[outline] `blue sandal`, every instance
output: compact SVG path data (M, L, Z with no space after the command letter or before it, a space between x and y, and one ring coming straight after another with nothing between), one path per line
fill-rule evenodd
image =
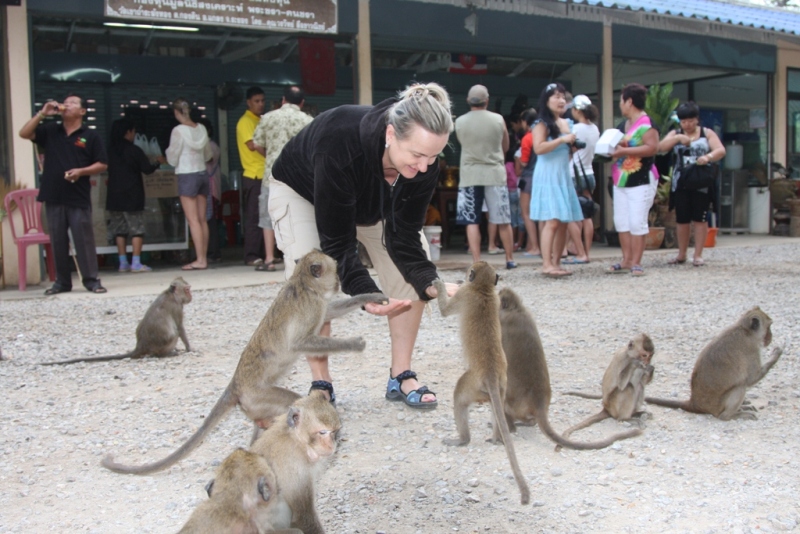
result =
M331 405L336 405L336 398L334 390L332 383L324 380L314 380L309 390L309 393L314 390L319 390L328 392Z
M401 385L404 380L411 379L415 379L417 376L415 372L408 370L401 373L395 377L391 377L391 369L390 371L390 378L388 382L385 398L392 401L402 401L407 405L413 408L422 409L435 409L438 405L438 400L431 402L422 402L422 397L426 394L436 395L434 391L429 390L427 386L422 386L406 394L402 392Z

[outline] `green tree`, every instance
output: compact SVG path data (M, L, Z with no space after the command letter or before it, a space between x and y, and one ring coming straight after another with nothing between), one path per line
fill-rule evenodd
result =
M645 111L655 126L657 127L662 138L670 131L675 124L671 117L672 113L677 107L679 103L679 99L672 96L673 86L672 82L662 85L657 84L651 85L648 89L645 106Z

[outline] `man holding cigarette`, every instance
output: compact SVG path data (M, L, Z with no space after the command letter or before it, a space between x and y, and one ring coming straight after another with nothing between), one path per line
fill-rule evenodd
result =
M92 221L92 213L90 196L91 186L89 177L105 171L107 167L107 156L102 140L95 130L84 127L83 118L87 111L84 99L76 94L69 94L62 104L49 100L39 112L23 126L19 132L20 137L33 141L45 151L45 164L40 180L38 200L44 203L57 274L55 284L44 293L50 295L71 291L72 285L68 230L72 230L77 259L84 287L94 293L106 293L98 277L98 266ZM45 117L61 113L62 123L52 121L40 124Z

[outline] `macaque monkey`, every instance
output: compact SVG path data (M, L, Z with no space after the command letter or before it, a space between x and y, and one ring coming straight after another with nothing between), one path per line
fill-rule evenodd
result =
M178 534L257 534L278 532L289 534L303 534L297 529L273 530L273 523L281 524L287 522L291 512L279 498L279 490L274 472L265 459L257 454L238 448L224 460L217 471L215 480L207 488L210 498L198 506L182 529ZM264 517L271 517L273 521L265 522ZM260 518L262 523L256 522Z
M517 294L509 288L504 288L499 291L500 303L500 319L503 348L507 359L509 372L505 400L505 414L510 431L515 431L515 421L538 424L543 433L559 446L581 450L599 449L609 446L618 440L630 438L642 433L638 430L616 434L601 441L591 442L576 442L569 440L555 432L549 422L548 413L551 397L551 389L548 369L543 347L534 319Z
M747 312L732 326L722 332L704 347L698 357L691 378L691 393L688 401L679 401L647 397L644 399L649 403L672 408L679 408L689 412L710 414L724 421L740 418L756 420L755 407L745 400L746 389L758 383L777 362L782 353L782 348L775 346L769 360L762 364L761 357L761 348L769 346L772 340L771 326L772 322L771 318L757 306Z
M322 392L314 390L307 397L299 399L290 407L286 416L279 419L261 435L251 447L251 451L266 458L275 473L280 492L279 497L290 509L290 523L284 523L281 528L291 527L299 529L306 534L325 534L317 513L315 503L315 484L326 462L322 461L335 453L337 444L337 437L341 424L338 414Z
M174 355L179 336L183 343L187 352L191 351L183 322L183 306L192 301L191 286L181 277L177 277L171 283L169 287L158 296L148 309L136 328L136 336L137 342L134 350L125 354L106 356L81 358L43 363L42 365L59 365L83 362L98 362L118 360L127 358L138 359L148 355L159 357Z
M608 418L613 418L619 421L625 421L641 417L646 413L640 410L644 399L644 389L652 380L654 369L651 363L654 352L654 344L649 336L643 333L630 340L626 347L616 352L605 372L602 382L602 396L569 391L565 394L594 399L602 398L603 410L565 431L562 436L566 438L573 432ZM633 430L628 434L639 435L642 430ZM643 424L639 418L638 424Z
M362 338L333 338L318 335L324 323L347 313L368 303L386 303L386 297L380 293L359 295L355 297L328 302L339 289L336 261L319 251L311 251L299 261L292 276L281 289L245 348L231 381L199 429L176 451L160 461L140 466L128 466L116 463L108 455L102 462L103 466L118 473L149 474L167 468L190 453L232 408L238 405L255 424L253 439L258 436L260 429L268 427L274 417L284 413L299 396L295 393L275 385L292 367L301 354L318 355L346 352L362 352L366 345Z
M507 381L507 363L502 344L499 311L499 300L495 287L499 277L487 262L477 262L468 270L467 281L452 298L448 297L445 283L438 279L434 281L438 294L438 303L442 317L457 313L461 314L460 327L462 345L468 368L458 381L454 393L454 413L459 439L443 441L447 445L463 446L470 442L469 422L468 418L470 404L477 402L490 402L493 416L493 430L492 443L502 440L521 494L521 504L529 504L530 492L519 466L503 410Z

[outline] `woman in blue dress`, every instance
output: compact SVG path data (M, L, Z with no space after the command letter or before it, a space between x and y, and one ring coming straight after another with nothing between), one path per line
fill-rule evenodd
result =
M543 262L543 274L548 277L559 278L573 274L561 267L561 252L565 246L567 223L582 220L583 216L575 191L569 170L571 152L576 138L570 131L570 123L565 119L561 118L566 108L565 88L559 83L551 83L542 91L539 101L539 113L540 121L533 127L533 143L534 151L537 155L537 163L534 170L530 214L531 220L543 221L540 240Z

